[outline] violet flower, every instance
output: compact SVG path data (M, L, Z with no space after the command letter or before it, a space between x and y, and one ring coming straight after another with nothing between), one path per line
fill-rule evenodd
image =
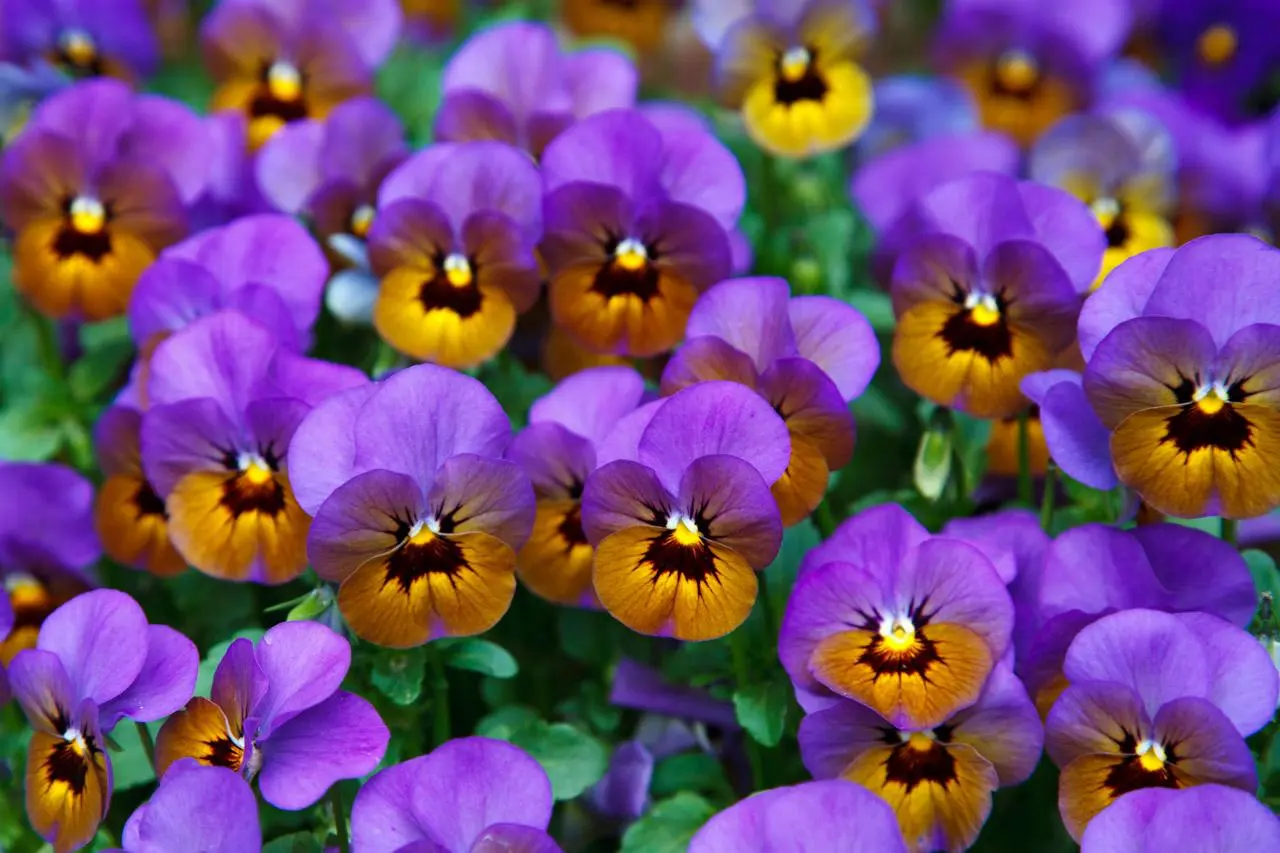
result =
M202 764L226 767L250 781L256 778L264 799L281 809L296 810L312 806L338 780L358 778L373 771L385 753L390 733L372 705L360 696L338 689L350 666L351 650L348 641L318 622L285 622L269 629L255 645L243 637L233 642L215 671L209 700L197 696L163 725L156 739L156 768L163 781L171 769L184 772L178 760L191 757Z
M535 497L528 480L515 464L501 458L511 437L509 421L495 398L480 382L436 365L419 365L405 369L376 384L351 389L320 405L300 426L293 443L296 494L301 507L314 516L306 549L313 568L322 578L340 584L336 602L352 631L364 639L387 647L419 646L436 637L477 634L490 628L504 615L514 595L516 552L528 538L534 521Z
M34 648L20 652L9 669L10 685L34 730L28 749L26 780L28 818L36 831L60 851L77 849L92 839L109 806L112 783L111 759L103 741L123 718L143 723L161 719L177 709L192 695L200 659L193 643L172 628L147 624L146 615L133 599L115 590L95 590L73 598L46 618Z
M791 456L785 473L771 488L785 526L799 523L817 507L826 491L830 473L846 466L852 458L855 430L848 403L864 391L879 365L879 346L872 327L858 311L828 296L803 296L792 299L786 281L774 278L746 278L725 281L709 289L694 306L686 330L686 342L666 366L662 378L662 392L669 394L702 381L720 379L738 382L756 390L782 417L790 432Z
M482 737L468 737L448 741L430 753L384 769L363 785L352 806L351 829L353 849L365 853L494 853L513 849L526 853L558 853L561 849L545 830L550 821L553 803L550 781L539 763L519 748L506 742Z
M4 28L0 33L0 54L7 60L28 67L47 61L71 78L96 77L106 75L132 80L150 75L159 63L159 46L141 0L11 0L5 4Z
M192 759L182 759L169 768L149 800L137 808L126 823L121 841L124 848L110 853L170 853L175 850L197 850L203 853L260 853L262 842L257 802L249 785L239 775L224 767L201 765Z
M875 113L854 147L853 153L858 163L864 163L898 148L940 136L971 134L979 129L976 107L967 89L949 78L908 74L900 74L879 78L874 85Z
M1207 784L1184 790L1149 788L1126 795L1106 809L1091 822L1081 838L1081 853L1162 853L1169 850L1197 849L1220 851L1280 849L1280 820L1272 810L1249 793L1223 785Z

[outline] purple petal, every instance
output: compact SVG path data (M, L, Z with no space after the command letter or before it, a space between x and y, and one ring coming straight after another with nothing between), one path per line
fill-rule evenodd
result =
M427 498L427 505L436 518L452 517L458 533L478 531L497 537L518 550L530 536L535 514L535 495L529 482L513 462L468 454L462 454L445 460L438 470L435 481Z
M978 259L972 247L952 234L930 233L917 237L900 253L892 270L891 293L895 314L900 316L916 304L951 299L957 285L967 292L979 284Z
M981 696L975 704L959 712L948 721L954 740L971 746L995 767L1001 786L1019 785L1031 776L1041 756L1044 737L1040 717L1025 688L1007 664L999 662L993 670Z
M589 798L596 810L609 817L624 820L635 820L643 814L648 800L648 791L654 768L654 757L642 742L631 740L622 743L615 749L604 777L590 791Z
M735 456L716 455L697 458L687 468L682 478L678 504L687 511L695 511L700 521L705 520L709 536L738 552L756 569L766 568L777 555L782 543L782 525L777 506L768 486L750 464Z
M470 849L470 853L563 853L562 849L550 835L541 829L510 823L492 825L482 832Z
M1195 697L1184 697L1169 702L1160 709L1153 722L1154 735L1163 742L1177 744L1185 772L1206 781L1222 782L1249 791L1256 790L1258 784L1257 765L1246 742L1238 733L1227 716L1210 701Z
M224 767L201 765L193 759L182 759L169 768L149 801L134 812L125 828L123 840L128 853L159 853L180 849L200 850L206 853L245 853L261 849L261 831L257 817L257 802L249 785L240 775Z
M1082 376L1074 371L1054 370L1025 377L1020 386L1024 394L1040 407L1040 420L1047 447L1053 460L1068 476L1095 489L1108 490L1116 487L1119 483L1110 455L1110 432L1093 411L1084 392Z
M905 558L907 553L929 538L929 532L898 504L885 504L866 509L843 522L828 539L805 555L800 568L801 576L813 568L828 562L848 562L879 574L888 574L896 570Z
M661 483L653 470L641 464L627 460L618 460L597 468L587 479L582 495L581 518L584 531L593 546L614 532L643 523L651 523L655 515L662 515L664 519L675 508L675 498Z
M732 229L737 223L746 202L746 184L742 169L732 153L705 127L663 124L650 119L662 135L664 153L660 182L674 201L697 207L712 215L725 229Z
M935 224L936 230L955 236L972 248L979 258L985 257L998 242L1011 239L1034 238L1035 232L1022 199L1018 182L1007 175L983 172L937 187L917 203L922 214ZM974 216L973 211L982 211L984 215Z
M433 131L438 142L459 142L489 140L518 145L528 141L512 112L502 100L488 93L472 89L461 89L445 93L434 120ZM533 147L530 142L526 147Z
M331 397L313 409L297 428L290 443L289 454L291 462L290 483L299 505L313 517L329 495L356 473L355 425L361 408L382 386L369 384L352 388Z
M392 551L398 544L397 534L402 523L411 524L425 517L428 505L420 487L414 479L405 475L377 469L357 475L332 492L316 513L308 534L307 553L316 573L326 580L340 582L365 562Z
M81 475L69 467L53 463L0 462L0 563L10 570L33 569L66 571L88 582L86 567L97 560L102 552L93 524L93 486Z
M255 401L272 397L299 400L309 408L318 405L331 396L368 383L368 379L362 371L348 365L304 357L288 351L278 352L268 366L268 371L254 387Z
M207 398L217 403L228 417L234 419L247 407L254 386L264 377L278 344L267 330L236 312L223 311L198 320L162 342L153 353L147 393L151 406L158 406L190 399Z
M283 213L296 214L302 211L308 200L324 181L320 168L320 154L325 135L325 124L316 120L303 120L288 124L271 137L255 158L254 171L257 183L267 201Z
M1107 242L1104 232L1087 205L1064 190L1030 181L1024 181L1019 184L1019 190L1039 244L1045 247L1065 270L1077 293L1087 293L1097 276Z
M664 366L660 385L663 392L668 395L701 382L718 379L736 382L748 387L757 388L759 378L751 357L717 337L705 336L688 339Z
M117 156L121 139L128 129L131 120L135 95L123 81L106 78L100 78L80 82L61 91L41 103L28 122L31 127L52 131L75 142L88 163L96 165L105 164Z
M664 152L663 138L652 123L637 110L613 110L581 120L561 134L547 146L541 161L545 192L549 194L568 183L585 182L616 187L633 200L649 198L659 192Z
M1174 255L1174 248L1158 248L1144 252L1125 261L1107 277L1105 284L1085 302L1078 323L1078 337L1083 357L1088 361L1101 341L1114 329L1125 321L1142 316L1146 304Z
M801 722L798 737L802 758L806 768L815 778L826 779L839 778L852 761L865 751L884 744L885 730L893 728L888 721L869 708L851 700L835 699L834 703L805 717Z
M174 629L160 625L148 625L146 656L142 669L129 687L121 694L100 706L100 718L103 731L110 731L122 717L144 723L158 720L178 710L191 698L195 687L200 658L194 643Z
M790 301L788 311L799 354L820 367L832 379L845 401L850 401L862 394L880 364L880 349L874 330L863 315L847 304L826 296L799 296Z
M595 454L590 442L555 422L549 421L530 425L516 435L507 449L506 457L520 467L531 482L539 496L567 497L580 490L590 472L595 468Z
M1032 574L1038 581L1043 556L1051 541L1040 527L1038 518L1033 512L1022 510L1003 510L995 514L953 519L943 527L943 535L960 539L978 548L991 562L1006 585L1012 584L1017 578Z
M789 431L813 443L823 455L829 468L834 471L848 464L852 456L855 439L855 429L853 417L838 388L818 366L804 358L794 357L777 360L759 379L759 391L780 414L784 413Z
M700 296L690 316L685 335L690 339L706 336L718 338L751 358L757 371L763 371L776 359L797 354L796 341L788 317L789 286L784 279L760 277L728 280L712 287Z
M1088 524L1065 532L1053 542L1046 555L1038 592L1039 614L1043 620L1072 611L1094 614L1135 607L1156 607L1165 605L1166 593L1138 539L1130 533L1099 524Z
M263 763L259 778L259 787L265 800L281 809L296 810L311 806L320 799L332 784L340 780L358 778L373 771L384 757L390 734L374 707L365 699L344 691L338 691L320 703L304 710L279 727L259 744Z
M445 67L441 88L446 97L462 91L477 91L489 94L507 106L518 122L523 123L533 112L546 103L546 96L555 90L558 76L559 53L554 34L546 25L524 22L509 22L475 35L460 47Z
M236 447L243 433L227 416L216 400L199 398L153 407L143 416L140 441L143 469L147 479L160 497L167 497L182 477L196 470L226 470L223 461L226 452Z
M779 631L778 652L781 662L797 688L821 695L829 695L830 691L815 678L810 669L810 660L819 643L825 638L849 629L850 625L861 624L863 614L875 612L890 600L892 579L852 563L827 561L809 569L799 577L788 603Z
M346 640L321 623L305 621L284 622L268 630L256 646L255 657L267 679L268 687L266 694L251 711L261 722L263 736L268 736L273 728L280 725L289 717L324 702L338 689L350 666L351 648Z
M738 727L734 710L729 702L714 698L704 690L668 683L657 670L625 657L619 660L614 670L609 697L609 704L683 720L694 721L731 729Z
M1141 544L1157 578L1168 596L1159 608L1174 611L1200 611L1218 616L1240 627L1248 625L1257 606L1257 594L1246 561L1231 544L1205 532L1177 524L1155 524L1136 527L1130 532ZM1129 565L1119 562L1117 569Z
M23 649L13 658L7 670L8 686L12 695L19 703L32 727L49 734L63 735L57 728L78 704L74 688L60 659L54 653L35 649Z
M1275 715L1280 688L1276 668L1264 646L1248 632L1226 621L1206 613L1188 612L1177 616L1202 643L1209 669L1208 698L1228 717L1243 736L1251 735L1268 723Z
M629 414L621 418L596 447L597 466L603 466L609 462L622 459L633 461L639 458L639 445L641 438L657 411L666 403L666 399L657 399L644 404Z
M1092 820L1081 837L1082 853L1141 853L1145 851L1183 849L1192 838L1207 851L1255 850L1280 849L1280 818L1251 793L1223 785L1207 784L1180 790L1157 788L1144 789L1126 794Z
M135 342L143 347L156 335L179 330L200 317L213 313L223 306L223 288L221 282L211 273L198 263L174 257L164 257L151 264L142 274L130 298L128 313L130 331Z
M64 604L46 618L39 632L36 648L55 654L65 667L73 694L78 699L89 699L101 704L121 695L142 671L147 655L147 621L142 609L132 598L121 592L103 589L83 593Z
M529 422L533 424L548 422L556 423L596 445L600 444L622 418L638 408L646 393L643 379L633 368L618 366L606 366L587 369L574 374L561 381L552 391L535 401L529 412Z
M1119 682L1088 681L1071 685L1064 691L1048 713L1045 724L1045 748L1057 767L1063 768L1079 755L1114 751L1116 743L1123 743L1126 731L1136 737L1152 737L1151 719L1143 709L1140 697L1129 687Z
M191 204L204 192L208 183L213 147L200 118L184 104L156 95L139 95L133 101L130 126L119 141L120 152L126 156L160 166L173 181L185 204Z
M210 691L210 699L221 708L233 724L243 726L253 710L258 706L268 689L267 677L258 663L252 642L246 638L239 638L233 641L216 667Z
M581 50L561 58L563 83L567 86L574 116L580 119L610 109L630 107L635 104L639 80L639 75L633 61L618 51L605 48Z
M319 154L319 169L326 180L346 179L362 187L368 186L375 178L378 171L403 158L408 150L404 137L404 128L398 116L386 105L373 97L358 97L339 105L325 120L326 131Z

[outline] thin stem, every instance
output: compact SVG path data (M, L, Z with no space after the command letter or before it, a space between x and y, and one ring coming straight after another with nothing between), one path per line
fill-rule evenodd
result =
M1055 507L1056 478L1057 474L1056 466L1050 463L1047 467L1043 485L1044 490L1040 512L1040 526L1045 532L1049 532L1052 524Z
M761 603L763 620L766 626L771 644L776 644L779 632L779 626L775 619L767 584L767 572L761 572L757 574L758 584L758 597Z
M730 634L730 642L736 685L738 690L744 690L751 684L750 661L747 631L741 626ZM749 732L744 732L744 736L752 778L752 791L759 791L765 789L764 770L764 757L760 745Z
M1238 523L1235 519L1221 518L1220 538L1234 547L1238 545Z
M135 722L141 743L149 765L155 769L155 749L153 740L150 732L145 723L139 722Z
M448 741L451 735L451 725L449 705L449 686L442 651L433 648L430 657L433 673L433 731L434 745L438 746Z
M969 497L966 468L963 455L961 449L964 444L964 435L958 419L949 411L944 412L950 423L952 466L952 481L956 487L956 495L957 503L962 503Z
M1025 409L1018 414L1018 498L1021 503L1028 506L1033 505L1034 491L1030 460L1029 417L1029 411Z
M333 813L333 817L338 843L339 853L350 853L350 843L348 833L347 823L340 790L336 783L330 790L330 800Z
M813 519L820 535L824 540L830 537L836 528L837 524L828 501L824 499L815 510L813 514Z

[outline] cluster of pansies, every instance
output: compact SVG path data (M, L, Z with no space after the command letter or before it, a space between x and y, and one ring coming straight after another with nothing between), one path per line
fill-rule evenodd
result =
M0 816L0 849L229 852L462 853L597 851L932 853L1007 849L1232 853L1280 850L1280 569L1280 42L1271 36L1280 0L945 0L562 0L558 4L415 0L0 0Z

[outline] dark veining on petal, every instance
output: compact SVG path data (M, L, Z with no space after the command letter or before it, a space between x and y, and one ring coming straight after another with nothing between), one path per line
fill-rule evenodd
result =
M907 741L899 743L884 761L886 780L900 784L909 792L921 784L934 783L945 788L957 780L956 760L943 744L922 735L914 735Z
M1200 379L1183 377L1178 386L1169 386L1181 407L1179 411L1166 419L1166 433L1159 443L1173 443L1178 450L1188 457L1196 450L1212 448L1228 452L1234 459L1241 452L1253 446L1253 424L1231 404L1243 403L1250 395L1243 388L1247 380L1238 381L1228 386L1228 399L1221 408L1211 413L1205 411L1192 400Z

